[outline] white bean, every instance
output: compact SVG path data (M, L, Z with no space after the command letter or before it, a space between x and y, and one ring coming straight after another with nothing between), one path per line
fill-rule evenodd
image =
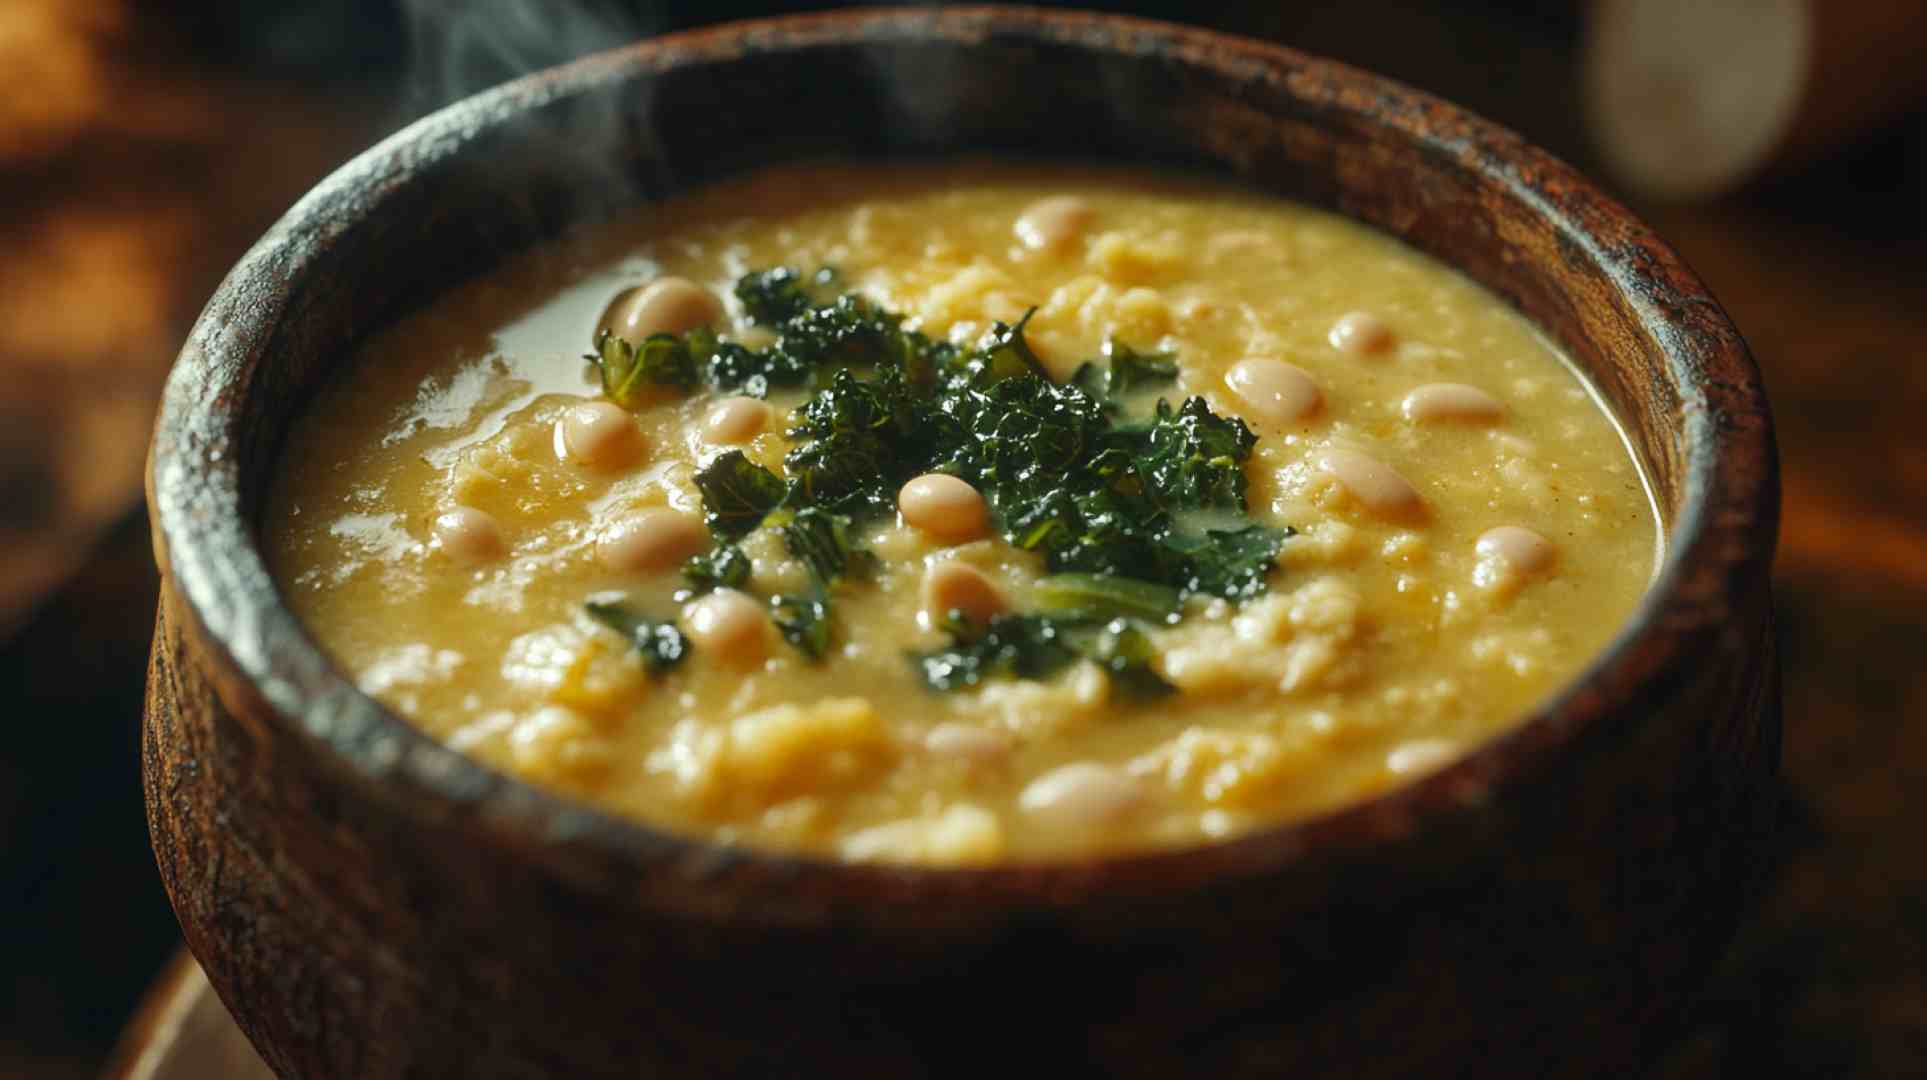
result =
M1089 828L1116 820L1138 806L1144 799L1144 791L1133 777L1117 769L1093 762L1078 762L1058 767L1034 780L1024 788L1019 797L1019 807L1034 820L1042 824L1063 828Z
M1011 743L1009 736L998 730L977 725L957 722L944 722L933 727L924 736L924 746L927 752L940 757L975 762L994 760L1008 753Z
M1550 568L1557 554L1554 545L1540 534L1524 527L1505 525L1488 530L1479 537L1475 544L1475 552L1479 560L1474 570L1474 583L1484 587L1515 585L1523 578L1539 574Z
M1037 250L1048 250L1061 248L1080 236L1095 217L1095 212L1086 202L1074 196L1056 196L1043 199L1031 205L1018 218L1014 227L1015 233L1027 247Z
M459 506L438 516L434 524L434 534L444 552L459 563L473 565L500 559L507 551L498 521L487 512L464 506Z
M1309 416L1318 410L1322 403L1322 392L1310 375L1298 367L1277 359L1262 357L1243 360L1232 367L1225 377L1226 385L1247 405L1247 411L1260 420L1273 425L1287 425Z
M607 568L625 573L652 573L671 569L709 546L709 533L703 522L693 515L667 508L650 508L625 518L602 535L596 546L597 557Z
M1415 388L1402 400L1401 411L1406 420L1419 423L1448 422L1470 424L1492 424L1503 418L1506 406L1499 399L1474 386L1455 383L1434 383Z
M729 664L744 667L760 662L767 654L771 624L763 605L744 593L730 589L718 589L685 606L684 614L690 637L698 649Z
M916 477L904 484L899 493L898 506L906 524L922 530L942 544L960 544L987 535L989 522L987 505L981 494L966 481L947 474L929 473Z
M748 396L732 396L716 403L709 411L704 421L704 435L710 442L724 445L745 443L768 427L772 414L772 408L764 401Z
M1389 349L1393 343L1393 335L1388 325L1376 316L1366 312L1359 311L1346 314L1337 320L1328 332L1328 342L1339 351L1355 355L1375 354Z
M1335 478L1370 514L1397 521L1414 521L1425 516L1425 504L1413 486L1389 466L1368 455L1352 450L1333 448L1321 452L1315 460L1318 467Z
M1433 772L1450 761L1459 754L1457 744L1449 740L1434 738L1424 738L1403 743L1395 747L1387 754L1386 767L1390 772L1401 775L1409 775Z
M936 626L953 611L958 611L973 624L980 626L1008 609L1008 603L1002 593L988 577L971 565L955 561L944 561L930 568L924 576L921 587L921 604L926 625Z
M627 411L608 401L590 401L570 407L558 423L561 447L572 461L602 469L618 469L633 463L641 454L643 442L641 432L634 419Z
M601 319L599 328L637 344L654 333L682 333L700 326L717 324L723 315L722 305L709 290L680 277L662 277L646 285L625 290L612 300Z

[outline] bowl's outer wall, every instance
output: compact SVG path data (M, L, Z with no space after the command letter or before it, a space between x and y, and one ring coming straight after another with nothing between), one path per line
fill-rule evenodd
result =
M1019 1061L1083 1074L1612 1072L1641 1059L1727 935L1771 823L1780 713L1766 580L1778 509L1771 433L1755 370L1726 319L1665 246L1566 170L1502 131L1396 85L1282 50L1124 20L1010 11L820 17L684 36L597 58L458 106L385 143L315 191L238 266L195 329L167 390L149 474L165 588L152 659L145 751L150 819L159 866L190 946L265 1058L287 1077L753 1074L836 1068L858 1075L962 1075ZM1078 864L935 872L742 855L666 838L525 788L438 747L353 690L282 607L251 536L289 418L355 340L407 308L572 224L751 165L798 156L991 150L1199 166L1357 215L1454 264L1516 304L1581 361L1620 414L1655 483L1675 546L1637 627L1566 697L1460 765L1363 807L1215 847Z

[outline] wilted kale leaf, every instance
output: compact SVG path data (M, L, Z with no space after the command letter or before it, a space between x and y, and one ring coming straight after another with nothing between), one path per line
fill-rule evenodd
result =
M1034 597L1046 612L1062 617L1109 618L1126 616L1159 623L1177 621L1182 609L1183 594L1179 588L1137 579L1077 573L1064 573L1043 578L1034 585Z
M753 569L752 561L738 546L725 542L716 544L710 551L692 557L684 564L682 572L692 594L700 595L716 588L739 588L746 583Z
M772 617L785 639L812 660L819 659L826 653L832 641L833 625L831 620L832 604L826 585L817 579L804 592L777 596L772 599Z
M1062 638L1062 624L1048 616L1032 614L1004 614L991 619L986 627L974 629L954 618L946 625L954 638L951 647L912 656L912 661L930 687L945 691L974 686L993 677L1046 678L1073 662L1078 656Z
M1174 411L1166 401L1158 401L1156 417L1142 432L1135 467L1144 491L1162 509L1245 509L1247 481L1242 467L1257 439L1241 419L1215 415L1202 398L1192 396Z
M999 615L979 629L954 616L945 623L953 641L949 647L910 656L911 663L930 687L943 692L975 686L994 678L1046 679L1080 658L1088 658L1106 670L1123 689L1140 696L1157 696L1174 690L1149 664L1154 654L1148 635L1126 618L1097 623L1087 619L1033 613Z
M786 548L812 571L809 590L772 599L773 616L786 637L809 656L821 656L830 645L834 587L843 579L866 577L876 559L852 540L860 523L893 512L898 491L909 478L934 470L956 475L984 494L996 530L1013 545L1040 554L1052 575L1039 590L1044 613L1004 616L983 628L953 627L954 646L916 659L931 686L950 688L997 675L1041 677L1084 655L1141 689L1165 687L1149 666L1149 639L1133 621L1175 622L1192 594L1242 599L1262 593L1288 530L1261 525L1247 517L1245 466L1257 439L1240 419L1215 414L1202 398L1158 402L1150 415L1124 422L1119 398L1175 379L1176 359L1109 342L1104 365L1085 364L1068 383L1055 382L1024 338L1027 320L997 324L968 350L903 329L901 318L856 295L830 296L833 275L778 268L744 275L734 291L751 318L776 334L761 350L721 341L707 330L651 337L639 345L605 337L596 342L606 390L617 401L635 400L646 385L707 385L760 395L779 385L815 388L791 417L784 479L733 450L718 457L696 475L718 547L689 561L683 573L696 590L744 585L750 560L732 544L761 525L780 529Z
M1165 539L1165 549L1174 556L1169 578L1185 592L1241 599L1262 594L1283 541L1293 534L1293 530L1254 523L1237 529L1225 530L1208 529L1198 533L1171 532Z
M873 575L878 561L873 553L857 545L851 537L852 518L817 507L806 507L778 527L788 551L806 565L817 580L827 584L843 577L867 578Z
M749 460L741 451L731 450L719 456L696 474L695 481L702 494L707 514L707 522L712 531L727 538L738 539L758 526L767 514L784 500L785 486L782 480L769 470Z
M689 647L686 638L672 622L653 620L619 603L591 602L585 605L587 613L598 622L623 636L639 654L645 666L653 672L665 671L676 666L688 655Z
M1174 381L1178 373L1176 357L1168 353L1142 353L1113 339L1104 346L1109 363L1102 368L1094 362L1086 362L1077 368L1070 381L1092 397L1103 399L1121 398L1137 390Z
M776 267L747 274L740 278L733 291L754 323L766 326L775 326L818 305L820 292L834 284L835 272L826 267L809 276L791 267Z
M865 381L848 369L837 371L830 384L795 411L788 436L800 444L785 458L793 502L861 516L886 511L894 505L895 491L929 455L926 406L911 389L900 366L886 364Z
M697 352L714 345L714 336L706 331L697 331L684 338L665 333L653 334L637 344L607 331L599 331L593 343L593 352L586 356L599 370L605 396L625 409L639 403L648 387L653 385L686 388L696 385L698 367Z

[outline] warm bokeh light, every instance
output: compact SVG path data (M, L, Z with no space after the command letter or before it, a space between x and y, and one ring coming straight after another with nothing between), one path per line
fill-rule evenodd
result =
M121 207L64 205L5 241L8 258L0 264L0 354L43 357L82 363L94 359L106 360L117 347L151 340L168 329L172 296L179 287L170 270L180 253L191 248L195 224L190 209L179 205Z
M135 7L111 0L0 0L0 375L8 389L0 398L0 637L85 555L98 531L137 504L146 439L160 382L192 319L223 270L296 195L367 138L369 126L388 114L363 102L235 71L198 67Z
M0 5L0 160L38 156L58 151L93 121L109 102L109 77L100 43L123 30L125 19L121 6L111 0L12 0Z

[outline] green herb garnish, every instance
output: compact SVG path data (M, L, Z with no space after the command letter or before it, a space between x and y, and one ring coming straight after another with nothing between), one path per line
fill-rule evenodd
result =
M954 613L945 623L954 641L950 647L910 656L911 664L933 690L950 691L975 686L994 678L1046 679L1081 658L1091 659L1109 672L1123 689L1140 696L1157 696L1174 689L1150 667L1153 651L1147 634L1125 618L1098 623L1083 619L1032 613L999 615L982 628L973 627Z
M794 268L777 267L743 275L733 291L754 323L766 326L777 326L816 307L826 299L821 291L834 284L835 273L827 267L807 276Z
M645 390L651 386L690 387L696 385L698 366L691 340L699 346L706 340L696 333L685 337L662 333L652 335L637 344L607 331L600 331L594 341L594 351L585 357L599 368L605 396L627 409L640 402Z
M993 676L1041 677L1085 656L1141 689L1169 689L1150 667L1150 641L1139 623L1175 623L1192 595L1245 599L1263 593L1287 530L1258 524L1247 515L1245 466L1257 439L1240 419L1215 414L1202 398L1158 402L1148 415L1121 421L1122 397L1173 381L1176 358L1108 342L1103 365L1087 363L1066 383L1054 382L1025 339L1025 322L998 323L968 350L903 329L901 318L856 295L829 296L834 275L778 268L745 275L734 291L751 319L775 332L774 342L759 350L720 341L708 330L650 337L639 346L603 337L596 344L607 393L618 402L637 400L640 385L704 385L761 395L780 385L813 389L792 415L783 477L732 450L711 461L695 477L719 545L683 568L691 588L740 587L749 577L749 560L734 543L760 526L780 529L787 550L811 570L809 590L772 598L772 615L787 639L812 658L824 655L832 638L833 587L846 578L867 578L876 559L852 540L861 523L892 513L901 484L925 472L957 475L983 494L1002 538L1042 557L1051 575L1039 586L1040 613L1004 616L983 628L952 625L953 647L915 659L930 685L945 690Z
M731 543L723 542L716 545L710 551L691 557L683 566L682 575L690 587L690 595L699 595L717 588L739 588L746 583L753 569L752 561L740 548ZM679 599L688 598L679 594Z
M811 506L800 511L778 527L788 551L807 565L817 581L827 584L843 577L869 578L878 564L875 554L855 544L850 535L852 521L850 517Z
M1141 697L1153 697L1175 692L1175 687L1161 676L1151 665L1155 652L1149 637L1140 627L1125 619L1117 619L1105 625L1091 644L1083 649L1083 654L1095 661L1110 674L1114 682L1131 694Z
M1293 534L1293 530L1253 523L1233 530L1208 529L1200 533L1173 533L1165 538L1165 548L1174 558L1168 578L1188 593L1243 599L1261 594L1267 588L1267 580L1283 541Z
M827 386L795 411L788 437L801 443L784 458L794 502L861 516L889 511L894 505L896 491L890 482L898 477L910 478L899 456L907 452L927 461L933 447L925 442L934 432L924 427L931 422L928 401L909 386L900 367L886 366L868 380L859 379L848 369L838 371Z
M695 481L702 494L707 513L707 523L715 534L731 539L739 539L760 525L767 514L784 501L785 486L782 480L769 470L750 461L741 451L731 450L719 456L696 474Z
M673 623L651 619L619 603L590 602L585 605L587 613L596 621L622 635L639 654L645 666L652 672L666 671L676 666L686 658L690 650L687 639Z
M1044 611L1062 616L1109 617L1128 616L1159 623L1177 621L1182 605L1182 591L1176 587L1126 578L1077 573L1063 573L1044 578L1035 585L1035 597Z
M1048 616L1032 614L1004 614L991 619L986 627L974 628L953 614L945 625L953 637L952 647L910 657L930 687L945 691L974 686L994 677L1045 679L1072 663L1078 656L1063 638L1063 624Z
M1101 367L1096 362L1086 362L1077 368L1070 381L1091 396L1097 398L1121 398L1137 390L1174 381L1178 373L1176 357L1168 353L1143 353L1114 340L1106 343L1105 352L1109 363Z
M825 584L818 579L803 593L777 595L771 600L772 617L785 639L811 660L821 659L831 645L833 628L831 620L832 602Z

